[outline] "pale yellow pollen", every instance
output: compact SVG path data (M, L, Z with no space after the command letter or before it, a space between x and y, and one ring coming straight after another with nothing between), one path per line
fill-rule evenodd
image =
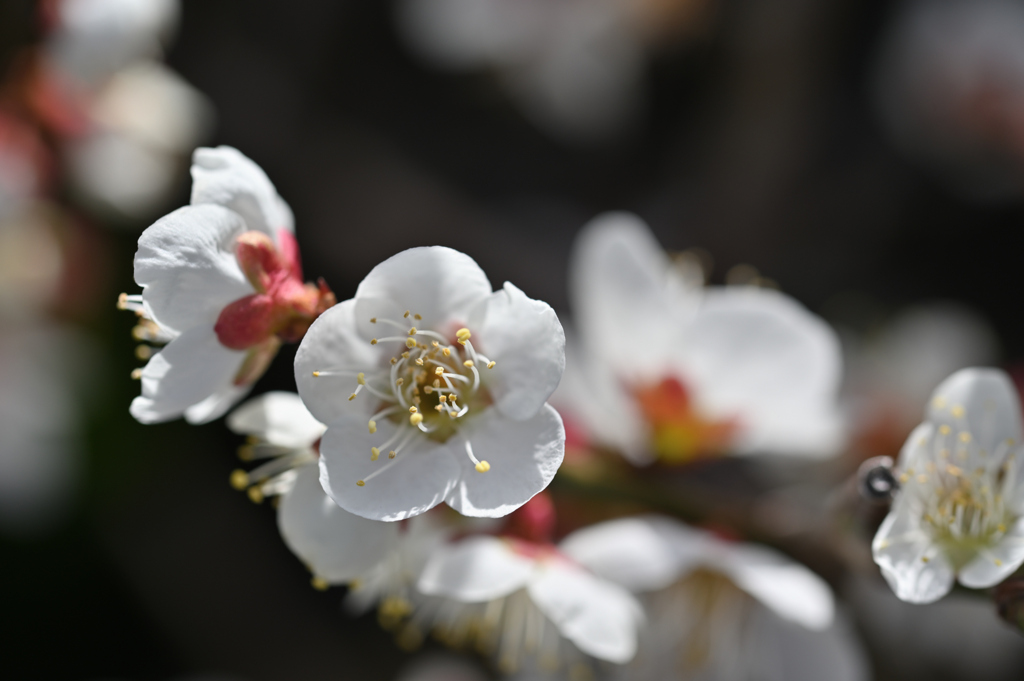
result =
M370 320L371 323L377 323L377 319L376 317L372 317Z
M434 389L433 387L428 385L423 388L424 392L429 395L433 393Z
M135 380L137 380L141 379L142 375L142 369L138 368L132 370L131 374L131 378Z
M317 371L313 371L312 374L313 377L319 377L321 374L321 372Z
M117 304L117 309L122 310L127 309L127 294L122 292L118 295Z
M1001 533L1005 533L1007 529L1006 525L1002 523L1001 523L997 526L997 530Z
M1006 445L1008 446L1012 446L1015 444L1015 440L1012 438L1008 438L1006 441Z
M138 345L135 350L135 356L140 360L146 360L153 356L153 350L151 347L144 345Z
M322 577L318 576L314 576L311 580L311 584L313 588L319 591L326 591L330 585L328 581Z
M389 362L393 365L397 364L397 360L398 361L396 358L392 357Z
M247 494L250 500L251 501L256 504L260 504L264 499L264 495L261 489L257 486L253 486L248 489Z
M905 484L909 481L911 476L908 473L904 472L899 477L901 483Z
M435 349L440 347L440 346L439 342L435 340L436 341L432 341L432 345Z
M409 337L410 336L414 336L417 332L417 328L415 327L411 327L408 332Z
M411 356L410 355L408 351L404 351L401 353L401 357L407 359Z
M946 424L944 424L939 427L939 432L940 434L945 436L950 434L951 430L950 426Z
M396 451L392 450L390 450L388 455L389 459L394 459L396 456Z
M416 347L416 342L414 338L410 337L405 340L405 344L409 349Z
M379 449L376 447L372 447L371 450L371 461L377 461L379 457L380 453Z
M376 338L372 338L370 342L371 345L376 345L378 341L377 340Z
M441 412L443 409L443 405L439 404L434 407L434 408L436 411Z
M487 364L487 368L490 369L494 368L495 364L496 366L496 361L491 361Z
M995 558L994 563L997 567L1003 565L1003 562L1000 560Z
M959 477L962 473L962 469L956 466L950 464L946 466L946 473L950 475L955 477Z
M917 477L917 481L922 484L926 482L927 482L928 478L927 475L923 474L919 474Z
M439 397L439 401L443 404L447 402L448 396L445 394L441 394Z
M461 341L468 340L471 336L471 331L467 328L463 327L456 331L456 338Z
M449 347L445 347L442 351L442 353L445 357L449 357L451 354L451 350Z
M415 364L422 366L424 365L424 360L422 357L415 359Z
M404 377L399 377L396 381L396 386L402 386L404 382Z
M424 418L421 413L414 413L410 415L410 425L417 426L422 423Z
M244 490L249 484L249 478L246 472L237 468L230 474L230 483L233 488L239 491Z
M408 310L406 310L403 315L403 318L408 318L410 315L410 311Z
M883 539L879 544L879 548L882 549L888 548L890 545L890 541L887 539Z
M491 467L489 463L485 460L483 460L478 463L474 466L476 471L482 473L489 471Z
M361 372L357 374L357 383L360 385L365 385L365 374Z
M362 480L358 480L356 484L357 484L357 486L361 487L365 486L365 481Z
M456 418L456 414L453 410L452 412L448 412L448 414L451 419L455 419Z
M936 397L933 401L933 406L937 409L942 409L945 405L945 399L941 397Z
M970 433L965 431L959 433L959 440L964 443L968 443L971 441L972 437Z
M414 319L418 321L420 321L424 318L419 314L414 314Z
M473 360L465 360L463 363L464 366L468 368L473 368L474 364Z
M440 381L439 379L435 379L432 384L433 389L439 389L440 387Z
M964 407L960 405L956 405L951 408L950 413L956 418L961 418L964 414Z
M415 413L417 412L417 408L414 406L410 406L409 408L409 412L411 413Z
M354 400L357 396L357 394L356 393L352 393L349 397L348 400L350 401Z
M921 560L922 560L923 563L928 563L930 559L926 556L922 556Z
M442 367L437 367L435 370L435 375L439 376L443 374L444 372L444 368Z
M376 433L377 429L377 424L375 420L370 420L368 423L369 433L372 434Z
M238 448L237 453L238 458L243 461L251 461L254 456L253 446L250 444L244 445Z

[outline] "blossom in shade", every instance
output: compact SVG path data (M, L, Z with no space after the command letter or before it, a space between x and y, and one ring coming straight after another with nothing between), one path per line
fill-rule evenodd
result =
M837 402L842 361L838 339L830 327L791 298L774 290L750 286L702 287L703 278L688 261L672 262L639 219L627 213L601 215L584 228L575 245L570 279L577 338L571 345L567 376L553 401L597 442L618 449L635 463L648 463L655 458L675 464L710 455L768 453L815 456L834 454L843 439Z
M947 594L955 580L970 588L985 588L998 584L1024 563L1024 478L1020 475L1022 426L1019 398L1008 376L1000 370L972 368L956 372L936 388L929 404L925 421L911 433L900 454L897 471L902 488L890 512L876 534L872 546L874 558L898 598L915 603L930 603Z
M304 285L291 212L259 166L231 147L199 148L194 155L192 170L193 183L191 204L160 219L141 235L135 259L135 280L143 289L142 295L121 295L119 307L136 311L141 321L135 332L137 339L168 343L136 374L142 380L142 395L132 402L131 414L144 424L184 417L194 424L218 418L243 396L264 372L283 342L296 342L319 314L334 303L334 296L323 282Z
M810 681L822 678L850 681L868 678L860 649L840 621L836 621L833 594L825 582L805 567L768 548L723 540L708 532L691 528L671 518L648 516L614 520L578 530L561 542L560 549L578 564L602 578L642 595L650 621L635 660L613 678L634 680L703 679L737 680L771 678Z
M278 496L278 525L285 543L309 568L317 587L348 583L361 577L383 560L395 547L398 537L397 525L368 520L343 511L324 492L319 482L317 445L326 427L310 414L296 393L270 392L242 404L227 417L227 424L234 432L249 436L249 442L240 449L240 456L245 461L260 461L260 465L248 472L237 470L232 474L231 484L239 489L247 489L255 502L269 496Z
M555 546L505 537L473 536L435 550L421 573L417 588L425 595L439 597L421 608L439 639L458 648L471 641L480 649L496 658L501 670L512 673L532 664L546 670L568 670L589 665L585 656L620 664L629 661L637 651L638 629L644 620L640 605L625 589L595 576L562 554Z
M443 501L464 515L495 518L512 512L548 485L563 460L564 432L559 414L545 402L559 382L564 366L564 335L557 317L547 304L530 298L509 282L495 292L481 269L468 255L438 246L408 249L377 265L360 284L354 297L332 308L311 326L296 355L295 368L298 389L310 411L329 427L321 443L320 473L324 489L344 509L367 518L394 521L420 514Z

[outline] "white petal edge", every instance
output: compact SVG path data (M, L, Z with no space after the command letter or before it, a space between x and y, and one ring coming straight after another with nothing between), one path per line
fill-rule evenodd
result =
M227 419L227 425L234 433L257 436L272 444L284 447L308 447L321 437L326 427L310 414L299 395L290 392L272 391L251 399L236 409Z
M424 594L444 597L467 603L486 602L507 596L525 587L535 570L535 560L517 554L504 540L486 536L474 536L452 544L441 545L432 554L418 580L417 587Z
M917 514L912 512L912 500L900 496L880 527L872 543L873 558L895 594L903 601L914 603L928 603L936 601L948 593L954 583L954 570L945 555L931 544L930 540L918 525Z
M1015 572L1024 562L1024 518L1018 518L995 547L980 551L978 556L961 569L957 576L960 583L966 587L979 589L995 586Z
M956 372L946 379L935 389L928 407L928 421L938 426L949 425L953 433L967 431L982 450L992 453L1009 439L1018 444L1022 439L1021 405L1016 390L1006 373L998 369L982 368L968 368Z
M294 231L294 220L291 209L279 195L264 171L257 164L237 150L227 145L214 148L199 148L194 151L191 171L193 182L191 200L192 205L213 204L223 206L242 216L248 230L262 231L276 241L278 230Z

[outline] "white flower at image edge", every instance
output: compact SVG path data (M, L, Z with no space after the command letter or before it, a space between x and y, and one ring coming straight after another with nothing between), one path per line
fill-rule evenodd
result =
M926 420L913 431L901 451L897 470L902 489L873 541L873 557L898 598L915 603L934 602L950 591L955 579L968 588L987 588L1000 583L1024 563L1024 478L1020 475L1022 426L1020 401L1009 377L1001 370L971 368L956 372L936 388L929 405Z
M628 592L615 584L598 578L561 554L555 548L487 536L476 536L436 550L424 568L417 585L423 594L450 599L450 603L439 608L434 627L441 631L467 631L469 621L479 622L477 636L493 642L498 654L498 663L508 672L519 670L526 655L536 655L541 667L559 668L571 660L572 652L564 650L560 637L567 639L580 651L597 659L621 664L629 661L636 654L639 627L643 621L642 608Z
M354 298L336 305L311 325L295 357L296 382L306 406L328 427L321 444L320 474L323 487L342 508L370 519L396 521L422 513L443 501L466 516L502 517L519 507L548 485L561 463L564 452L564 430L558 413L545 402L557 386L564 368L564 334L555 312L545 303L531 299L510 283L494 292L484 272L470 257L451 249L437 246L408 249L377 265L360 284Z
M236 470L232 482L239 488L254 485L259 497L279 495L278 526L285 543L309 568L318 586L347 583L362 577L384 559L395 547L398 537L397 524L372 521L351 514L337 506L320 486L315 446L326 428L308 412L297 393L270 392L246 402L229 415L226 423L233 432L250 436L252 441L246 448L246 459L267 461L248 473Z

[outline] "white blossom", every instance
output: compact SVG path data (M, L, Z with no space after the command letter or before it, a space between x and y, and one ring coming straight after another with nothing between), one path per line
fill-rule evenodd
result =
M548 485L562 461L565 435L559 415L545 402L557 385L564 367L564 336L558 318L547 304L531 299L509 282L496 292L472 258L453 250L436 246L405 250L375 267L358 287L355 297L332 308L310 327L295 358L298 389L310 411L329 427L321 443L321 482L328 493L345 510L376 520L399 520L420 514L443 501L464 515L495 518L512 512Z
M911 433L899 456L898 471L902 489L876 535L871 548L882 573L900 599L917 603L930 603L947 594L956 579L966 587L983 588L998 584L1024 563L1024 477L1020 476L1021 409L1016 390L1007 375L999 370L972 368L956 372L936 388L929 405L926 420Z
M578 342L570 345L570 366L554 403L577 420L596 441L619 449L634 462L645 463L656 457L675 463L719 453L771 453L814 456L833 454L842 442L842 425L837 405L842 358L837 337L830 327L788 296L773 290L750 286L703 287L701 275L687 263L673 263L640 220L632 215L618 213L600 216L586 226L577 240L569 274Z
M135 259L135 280L143 289L142 295L122 296L118 305L135 311L142 318L135 337L168 344L141 369L142 395L132 402L131 414L144 424L185 416L189 422L202 423L219 417L245 394L266 369L282 342L296 342L315 317L335 300L325 285L303 284L291 212L259 166L230 147L196 150L192 169L193 183L191 204L160 219L141 235Z

